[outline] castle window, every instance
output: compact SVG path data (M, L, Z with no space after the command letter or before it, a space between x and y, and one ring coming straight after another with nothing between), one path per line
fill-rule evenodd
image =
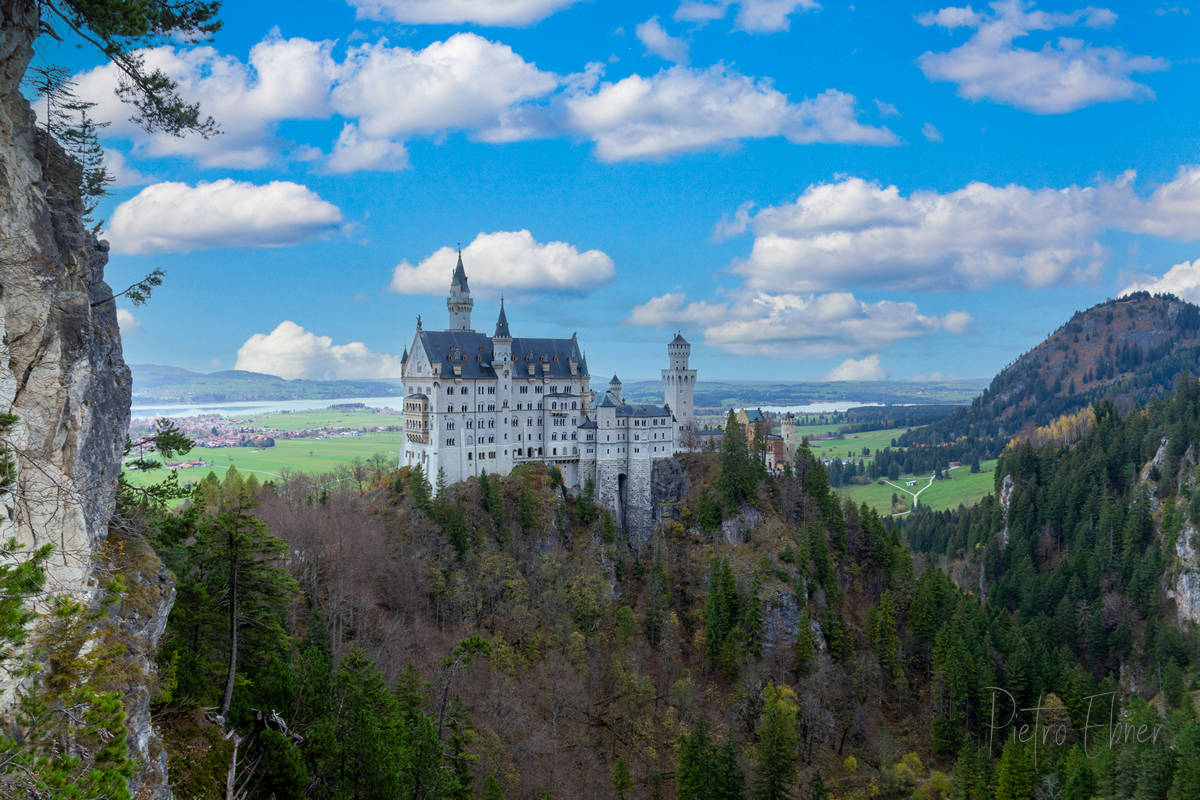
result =
M446 440L446 446L451 447L455 446L455 439L453 438L449 438L447 439Z
M453 420L448 420L446 423L446 429L449 430L453 430L455 426L455 424Z
M468 452L467 455L467 460L472 460L473 458L473 454L470 452Z

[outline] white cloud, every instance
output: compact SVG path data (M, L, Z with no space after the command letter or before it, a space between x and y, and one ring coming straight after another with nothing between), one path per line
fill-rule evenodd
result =
M880 354L872 354L861 359L848 358L831 370L824 376L824 380L831 381L879 381L888 378L888 372L880 363Z
M1153 294L1169 293L1189 302L1200 303L1200 258L1190 262L1184 262L1174 265L1161 277L1148 276L1140 281L1135 282L1120 292L1121 297L1137 291L1147 291Z
M660 23L656 15L636 26L636 34L638 38L649 52L665 60L678 64L686 65L689 59L688 44L682 39L670 36Z
M969 313L961 311L952 311L943 316L941 323L943 328L952 333L960 334L966 331L973 321L972 317Z
M891 130L859 124L854 96L829 89L817 96L794 104L767 80L748 78L720 64L704 70L676 66L649 77L632 75L614 83L602 83L594 93L577 93L566 98L567 126L594 139L601 160L657 159L685 152L700 150L746 138L784 137L793 143L834 142L885 145L897 141Z
M161 47L140 51L148 69L160 69L178 82L181 95L200 105L202 114L214 116L223 132L206 140L195 135L180 137L163 134L148 134L128 119L132 111L114 93L120 73L111 63L74 76L79 97L97 104L93 112L95 118L114 122L103 134L126 138L135 142L137 154L149 156L185 156L211 167L261 168L277 160L286 143L275 137L275 125L285 119L319 119L329 116L328 96L336 68L330 53L332 41L316 42L301 38L283 39L277 29L252 48L246 64L209 46L186 48Z
M361 341L335 346L330 337L317 335L289 320L284 320L269 334L254 333L239 349L234 369L275 375L289 380L300 378L326 380L400 377L401 372L401 360L399 356L372 352Z
M130 110L114 94L119 72L110 64L75 76L80 97L97 103L94 113L98 119L114 121L104 134L134 141L136 155L152 157L177 156L192 158L205 167L264 168L286 157L306 161L310 148L295 146L275 134L279 123L290 119L328 119L337 113L351 120L352 133L344 129L327 166L329 170L398 168L407 158L397 136L495 128L522 102L545 96L557 89L561 78L521 59L509 46L464 32L420 50L390 46L384 41L351 47L340 64L332 57L333 42L281 38L277 30L252 48L246 63L206 46L190 48L162 47L141 51L148 67L160 69L178 82L182 95L199 103L202 114L214 116L223 133L214 137L150 135L128 120Z
M363 137L355 124L346 122L325 165L327 171L337 173L352 172L365 170L386 171L396 171L409 167L407 150L402 142L395 142L385 138L372 139Z
M107 235L117 253L187 252L192 250L228 247L264 247L296 244L336 230L342 224L343 212L306 187L292 182L276 181L263 185L225 179L191 185L174 181L151 185L117 207L113 213Z
M633 309L627 324L664 328L676 325L700 326L704 329L705 344L739 355L769 355L788 358L819 357L877 350L899 340L925 335L936 331L943 325L937 318L921 314L914 303L888 301L864 302L847 293L803 294L737 290L719 300L687 302L683 292L672 292L651 299Z
M1200 239L1200 167L1185 167L1170 181L1143 198L1134 191L1132 172L1115 182L1086 187L1032 188L1017 185L995 186L977 181L953 192L917 191L906 197L896 188L853 177L807 187L795 201L745 214L735 223L718 223L718 232L734 233L744 224L756 234L750 255L734 264L733 271L745 278L748 288L773 291L818 291L864 285L918 289L972 289L1007 281L1034 287L1061 284L1096 277L1107 256L1098 238L1107 230L1120 230L1190 241Z
M902 115L895 105L877 99L873 100L881 117L898 117Z
M922 134L928 141L937 143L943 141L943 137L940 131L935 126L927 122L922 126Z
M141 324L132 312L123 308L119 308L116 312L116 316L119 328L123 336L140 333L143 329Z
M683 0L674 15L676 20L703 23L724 18L731 6L737 6L738 10L734 23L735 28L750 33L771 33L789 30L790 16L799 11L819 10L820 6L815 0L718 0Z
M496 289L517 292L584 292L609 282L615 273L612 259L600 250L579 251L574 245L560 241L544 243L537 242L528 230L508 232L481 233L461 252L471 289ZM444 246L414 266L405 260L395 267L389 289L400 294L445 294L456 264L457 252Z
M106 149L104 153L104 167L113 178L112 187L117 188L122 188L145 185L154 181L154 177L144 174L128 163L125 155L120 151L112 149Z
M993 3L990 15L970 8L949 7L917 17L921 25L974 29L968 41L947 52L925 52L917 61L928 79L956 83L959 96L972 100L986 99L1041 114L1064 113L1101 102L1153 99L1151 88L1130 78L1135 74L1165 69L1167 65L1163 59L1129 54L1118 48L1094 46L1076 38L1060 37L1036 50L1016 46L1013 42L1034 32L1081 26L1096 28L1110 27L1117 18L1112 11L1090 7L1067 13L1053 13L1031 10L1023 0L1003 0Z
M532 24L573 4L579 0L350 0L360 18L394 21L411 24L456 24L471 23L489 26L523 26Z
M422 50L388 46L384 43L363 45L350 50L341 69L341 80L332 93L333 106L341 115L358 118L358 127L366 138L386 138L412 134L430 134L446 130L498 127L503 114L514 105L549 94L559 86L559 78L522 59L509 47L470 33L458 33L443 42L434 42Z

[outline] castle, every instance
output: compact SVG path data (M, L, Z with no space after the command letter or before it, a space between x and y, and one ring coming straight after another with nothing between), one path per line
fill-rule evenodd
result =
M678 333L668 347L669 368L662 370L664 404L636 404L624 402L620 380L614 375L605 391L593 394L587 362L575 335L568 339L512 337L502 300L492 337L471 328L472 299L460 251L446 302L450 325L443 331L425 330L418 315L416 331L402 358L405 425L400 466L420 467L432 483L442 477L448 485L485 472L505 475L518 465L540 462L558 467L568 488L579 492L590 477L594 482L596 502L613 513L619 529L645 529L651 518L651 476L654 462L686 448L693 435L693 400L696 371L688 368L690 344Z

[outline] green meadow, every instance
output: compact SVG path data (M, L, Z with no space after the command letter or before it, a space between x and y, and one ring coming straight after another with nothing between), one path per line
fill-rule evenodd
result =
M972 474L966 466L949 471L949 479L935 482L919 494L919 503L938 510L954 508L961 504L972 505L988 494L993 492L996 463L995 459L980 462L981 472ZM885 483L872 482L866 485L838 487L836 492L858 504L865 502L882 514L890 514L892 493L897 494L911 506L911 497ZM895 483L903 488L908 480L917 480L916 486L906 488L917 490L926 485L929 478L929 473L922 475L902 475Z
M810 448L820 457L839 458L843 459L860 457L864 448L868 448L872 457L877 450L891 447L892 439L897 439L909 428L896 428L849 434L839 439L815 438L820 435L829 436L836 432L838 425L814 426L797 427L798 436L810 436ZM808 428L825 429L825 433L809 432Z
M326 473L337 467L357 460L364 461L379 453L392 462L398 461L402 433L397 431L342 438L277 440L276 446L268 448L236 447L226 448L194 448L188 455L174 460L205 459L206 466L179 470L180 483L194 483L212 471L222 479L229 466L235 466L243 475L255 474L263 481L281 477L285 472ZM126 477L135 485L144 485L163 479L167 473L166 468L157 470L129 472Z

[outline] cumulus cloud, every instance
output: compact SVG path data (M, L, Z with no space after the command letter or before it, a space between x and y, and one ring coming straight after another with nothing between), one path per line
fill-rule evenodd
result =
M888 371L881 365L879 354L872 354L861 359L848 358L831 370L824 376L824 380L831 381L877 381L887 379Z
M385 138L372 139L362 136L355 124L346 122L325 165L326 171L338 173L368 170L383 171L393 171L405 169L409 166L407 150L402 142L395 142Z
M1033 10L1022 0L1003 0L993 3L991 13L978 12L969 7L948 7L918 16L920 24L950 29L967 28L974 31L964 44L945 52L925 52L917 61L928 80L956 83L958 95L971 100L985 99L1041 114L1065 113L1093 104L1113 101L1154 99L1151 88L1132 79L1131 75L1165 69L1167 65L1163 59L1129 54L1119 48L1095 46L1076 38L1061 37L1034 50L1013 43L1035 32L1074 27L1109 28L1117 18L1110 10L1090 7L1066 13L1053 13Z
M1015 282L1035 288L1096 277L1107 255L1098 238L1108 229L1164 236L1183 241L1200 240L1200 167L1185 167L1170 181L1143 197L1134 190L1132 172L1113 182L1081 187L1033 188L1017 185L995 186L977 181L953 192L918 191L904 197L897 188L853 177L808 186L795 201L742 214L740 220L756 235L750 254L733 265L733 271L743 276L750 289L781 291L818 291L862 285L916 289L973 289L1001 282ZM737 233L736 220L718 225L718 232Z
M560 241L544 243L537 242L528 230L481 233L461 252L472 289L496 289L517 292L585 292L609 282L615 274L613 260L602 251L594 249L581 252L573 245ZM414 266L405 260L395 267L388 289L401 294L445 294L456 264L457 252L444 246Z
M128 163L125 155L118 150L106 149L104 153L104 167L113 179L112 186L116 188L122 188L145 185L154 181L153 177L143 173Z
M1182 262L1171 267L1166 273L1159 277L1148 276L1130 285L1120 292L1121 297L1137 291L1147 291L1153 294L1168 293L1193 303L1200 303L1200 258L1190 262Z
M922 134L928 141L937 143L943 141L943 137L940 131L935 126L927 122L922 126Z
M318 161L326 172L403 169L409 163L405 139L461 131L477 140L496 143L553 137L585 136L595 142L597 156L606 161L665 158L680 153L730 145L742 139L782 136L796 144L823 142L887 145L898 141L890 129L861 124L855 96L832 89L794 103L767 79L746 77L721 64L702 70L679 65L650 76L634 75L601 84L604 64L590 63L579 73L560 75L540 69L507 46L472 33L458 33L420 49L393 46L385 40L351 46L340 60L333 57L333 42L283 37L276 30L252 48L245 62L209 47L161 47L138 51L149 69L160 69L179 84L181 92L220 122L222 135L209 137L148 134L127 118L130 110L115 97L120 74L111 63L74 76L81 98L96 103L95 118L115 121L105 134L132 141L132 157L186 157L207 168L261 169L284 160ZM338 140L327 151L291 142L279 134L280 124L293 120L343 120ZM638 27L638 35L651 51L677 62L687 61L687 44L669 35L654 17ZM123 161L113 160L132 184L139 178Z
M566 126L593 139L601 160L658 159L684 152L700 150L742 139L782 136L794 143L833 142L885 145L897 142L891 130L863 125L857 120L857 104L854 96L832 89L795 104L765 80L746 77L720 64L701 70L676 66L649 77L633 75L613 83L603 82L594 92L573 94L565 100Z
M821 6L814 0L736 0L683 0L674 15L676 20L703 23L724 18L732 5L738 8L733 25L736 29L751 33L771 33L789 30L791 16L798 11L818 10Z
M200 105L202 113L218 120L223 134L205 139L195 135L180 137L163 134L148 134L129 119L131 111L115 94L121 73L111 62L74 76L79 97L97 104L92 111L94 118L113 122L104 132L106 136L117 136L134 141L137 154L153 157L185 156L211 167L260 168L276 161L287 143L275 137L275 126L284 119L321 119L329 115L328 94L338 68L331 56L333 42L281 37L277 28L251 49L247 62L221 54L211 46L186 48L160 47L138 51L149 70L159 69L178 82L181 95Z
M385 43L361 45L350 50L342 67L341 80L332 93L332 105L342 115L356 118L363 134L374 139L416 134L429 134L449 129L472 129L498 126L503 113L518 103L549 94L559 86L559 78L529 63L507 46L470 33L460 33L420 50L389 46Z
M401 360L399 356L373 352L359 341L335 346L330 337L317 335L289 320L284 320L269 334L257 333L248 338L238 351L234 369L275 375L289 380L300 378L326 380L398 377L401 373Z
M645 47L647 51L663 59L677 64L686 65L689 59L688 46L684 40L672 36L661 26L657 15L637 25L635 34Z
M683 292L672 292L651 299L633 309L627 324L664 328L678 325L703 327L705 343L734 354L749 355L765 354L780 357L827 357L833 355L874 351L900 340L930 334L944 324L934 317L921 314L915 303L889 301L865 302L848 293L802 294L737 290L717 300L688 302Z
M176 182L167 182L151 185L118 206L113 212L107 235L117 253L188 252L192 250L228 247L266 247L296 244L336 230L342 224L343 212L306 187L292 182L276 181L263 185L225 179L193 185Z
M524 26L532 24L573 4L579 0L350 0L360 18L400 22L410 24L458 24L471 23L489 26Z
M131 311L120 307L116 312L117 321L122 335L129 335L138 333L142 331L142 325Z
M943 328L952 333L960 334L965 332L974 320L969 313L961 311L952 311L943 316L941 322Z

